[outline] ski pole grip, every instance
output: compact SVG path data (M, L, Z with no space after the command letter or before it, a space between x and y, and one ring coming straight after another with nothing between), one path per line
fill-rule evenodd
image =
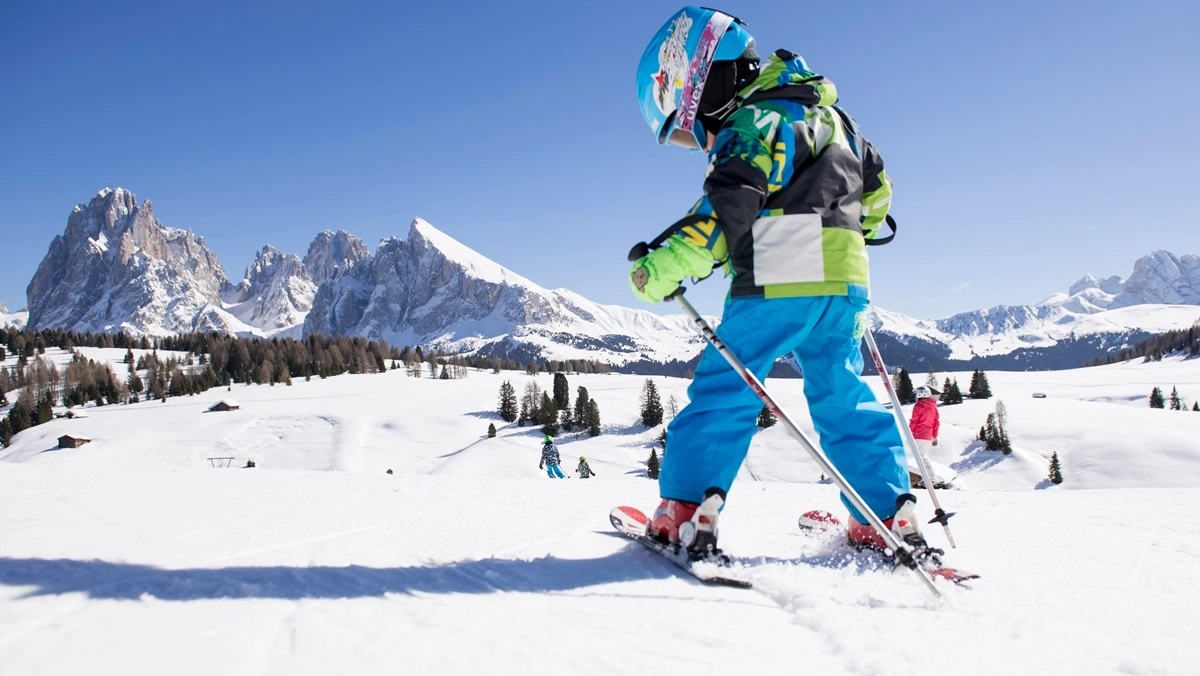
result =
M641 258L649 254L650 250L649 245L645 242L639 242L629 251L628 258L629 262L635 262Z

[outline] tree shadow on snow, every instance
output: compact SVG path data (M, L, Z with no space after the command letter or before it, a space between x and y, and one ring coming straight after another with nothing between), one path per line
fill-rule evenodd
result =
M24 596L82 593L97 599L135 600L144 596L173 601L220 599L337 599L379 597L388 594L484 594L500 592L560 592L609 583L673 577L672 566L656 561L641 563L631 560L628 553L617 552L604 557L589 559L560 559L549 556L527 561L496 558L434 565L390 568L313 566L309 567L267 566L179 569L166 569L145 565L96 560L0 558L0 585L35 588Z
M1003 461L1006 456L1000 450L992 451L987 449L985 442L976 440L968 446L960 460L951 463L950 468L961 474L968 471L978 472L992 467Z

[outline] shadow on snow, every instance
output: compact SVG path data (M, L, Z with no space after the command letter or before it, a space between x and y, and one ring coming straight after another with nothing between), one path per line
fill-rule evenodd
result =
M594 559L560 559L549 556L527 561L494 558L434 565L390 568L313 566L309 567L267 566L179 569L166 569L145 565L96 560L0 558L0 585L35 587L26 596L82 593L97 599L135 600L144 596L173 601L220 599L336 599L378 597L387 594L483 594L499 592L543 593L568 591L596 585L676 576L670 566L651 561L633 559L624 551Z

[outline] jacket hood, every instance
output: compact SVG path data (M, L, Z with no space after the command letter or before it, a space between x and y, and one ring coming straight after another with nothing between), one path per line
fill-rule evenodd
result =
M786 50L780 49L775 52L761 65L758 77L746 87L741 90L738 95L744 101L757 94L781 93L777 90L787 89L785 98L799 101L806 105L819 105L832 106L838 102L836 87L832 81L810 70L801 56Z

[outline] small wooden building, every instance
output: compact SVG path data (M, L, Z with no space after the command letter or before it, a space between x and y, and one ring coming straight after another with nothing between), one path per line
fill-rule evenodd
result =
M58 438L58 446L60 449L73 448L77 448L91 441L91 439L84 437L69 435L65 435Z
M234 400L230 399L223 399L210 407L208 411L231 411L240 409L240 404Z

